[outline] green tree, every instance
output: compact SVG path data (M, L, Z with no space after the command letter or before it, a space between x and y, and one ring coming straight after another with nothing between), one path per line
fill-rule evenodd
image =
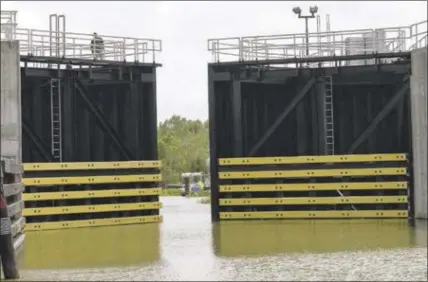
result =
M208 121L195 120L191 120L175 115L159 124L158 129L158 141L159 157L163 163L163 174L164 180L168 183L179 183L181 173L186 172L206 172L205 162L208 157L209 152L208 141Z

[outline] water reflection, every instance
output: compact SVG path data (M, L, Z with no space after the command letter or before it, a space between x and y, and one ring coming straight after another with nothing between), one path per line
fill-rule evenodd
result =
M259 221L255 222L241 221L222 222L213 226L213 247L217 256L262 256L286 253L326 253L346 251L404 248L420 245L426 245L426 228L424 233L421 227L413 229L409 227L407 220L359 220L343 221L333 220L311 221ZM416 241L418 233L421 233L417 241Z
M155 223L151 224L133 225L89 228L83 228L36 232L28 232L26 235L25 247L20 257L21 268L28 269L54 269L89 268L112 267L129 266L144 263L154 263L160 259L160 237L159 224Z

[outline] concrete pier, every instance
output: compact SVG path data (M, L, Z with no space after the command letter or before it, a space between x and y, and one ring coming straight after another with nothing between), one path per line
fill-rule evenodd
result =
M2 271L5 279L15 279L19 278L19 273L16 261L16 254L23 246L25 236L22 231L26 220L22 217L22 212L24 205L22 198L24 187L22 183L22 169L21 162L22 158L21 131L21 92L19 41L2 41L1 44L1 114L1 149L0 182L1 186L0 193L0 205L1 209L0 226L0 251L2 266Z
M15 160L17 163L21 163L21 93L20 68L19 41L2 41L1 44L1 155L6 158Z
M428 195L427 176L427 141L427 102L427 48L421 48L413 52L411 58L412 64L411 87L411 107L412 129L413 163L414 191L414 216L418 219L428 219L427 210L427 199Z

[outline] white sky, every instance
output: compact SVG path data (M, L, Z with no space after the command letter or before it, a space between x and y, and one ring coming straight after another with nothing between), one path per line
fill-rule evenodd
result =
M88 1L51 1L47 2L1 1L1 10L18 10L18 27L49 30L49 13L66 14L66 27L68 32L89 33L97 32L104 35L162 39L164 51L158 57L163 66L158 69L157 97L158 101L158 122L174 114L192 118L206 119L208 115L207 92L207 63L211 58L207 48L207 39L212 38L291 33L300 33L304 31L304 22L296 17L291 10L293 6L300 6L305 13L311 5L318 5L324 30L325 24L325 14L330 14L331 30L375 28L409 25L418 21L427 20L427 1L390 1L380 2L358 1L352 2L342 1L332 2L312 1L277 1L273 2L263 1L168 2L158 1L111 2L107 1L92 2ZM310 20L310 31L316 31L316 21Z

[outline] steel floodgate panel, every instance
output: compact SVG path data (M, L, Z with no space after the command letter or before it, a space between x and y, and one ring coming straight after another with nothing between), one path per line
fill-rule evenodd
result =
M160 172L161 161L128 161L124 162L72 163L41 163L24 165L31 173L31 177L22 179L27 188L24 194L25 208L22 214L27 217L26 231L112 225L146 223L152 223L160 221L159 212L162 206L158 199L161 191L158 184L162 179ZM79 176L70 176L70 174L77 172Z
M409 216L409 189L408 168L409 162L406 154L374 154L370 155L351 155L317 156L254 158L219 159L218 186L219 197L216 201L219 219L223 220L244 219L250 220L261 219L313 219L344 218L348 219L359 218L405 218ZM337 163L341 164L341 169L333 166ZM334 167L327 170L325 166Z

